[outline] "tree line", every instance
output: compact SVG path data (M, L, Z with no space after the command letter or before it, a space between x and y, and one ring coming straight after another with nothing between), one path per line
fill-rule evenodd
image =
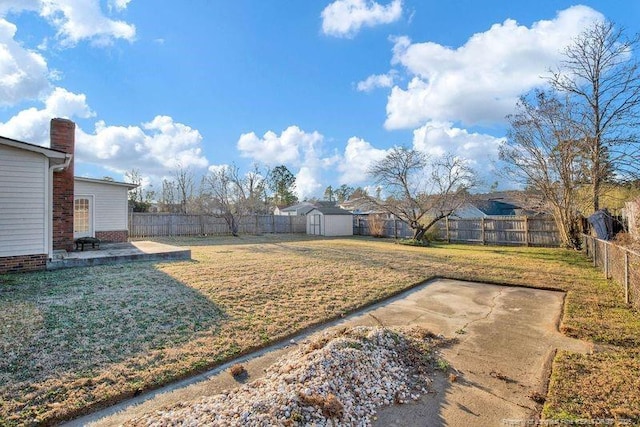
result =
M507 116L509 127L506 142L499 148L500 174L511 183L539 195L544 211L553 214L564 247L575 248L580 247L581 218L601 209L601 201L610 189L623 184L637 187L640 182L640 137L638 133L640 114L640 68L634 53L640 42L640 35L629 38L611 22L601 21L590 25L562 51L562 61L536 89L521 96L512 115ZM368 176L377 188L375 195L345 185L325 188L325 200L341 202L356 197L366 198L381 210L407 223L413 229L416 242L424 240L429 229L440 220L450 215L466 203L479 184L478 175L466 160L450 154L433 158L413 148L398 145L388 151L387 156L368 167ZM243 214L267 212L275 206L286 206L296 203L295 176L282 165L263 172L256 165L251 172L242 174L236 166L225 166L211 170L200 182L197 191L193 175L188 169L178 168L172 179L163 181L159 195L140 187L130 193L133 209L143 209L155 198L162 210L204 213L225 218L232 233L236 234L238 220ZM134 170L126 175L129 182L142 183L139 172Z

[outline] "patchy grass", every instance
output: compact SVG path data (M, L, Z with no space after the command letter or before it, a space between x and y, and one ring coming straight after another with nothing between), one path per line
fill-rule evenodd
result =
M631 413L640 407L638 391L622 394L624 387L610 389L596 388L597 381L585 382L585 388L569 386L574 377L601 370L623 379L630 366L638 371L639 362L635 350L640 347L640 315L624 306L621 287L602 278L579 253L560 249L491 247L435 244L431 247L414 247L394 244L391 240L360 238L319 240L302 236L265 236L232 238L170 239L168 243L190 246L194 261L103 266L48 272L0 276L0 402L0 425L47 423L65 419L214 366L233 357L285 337L310 326L340 316L436 276L567 290L566 306L561 328L568 335L596 342L603 351L590 356L558 353L545 412L548 417L614 414L614 409ZM579 358L587 369L576 374L571 369L573 358ZM591 400L601 402L578 410L575 395L583 402Z

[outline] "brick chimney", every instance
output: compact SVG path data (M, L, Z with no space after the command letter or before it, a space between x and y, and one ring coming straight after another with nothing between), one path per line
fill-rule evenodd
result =
M70 251L73 250L74 206L74 162L72 157L68 167L64 170L53 173L53 194L52 198L53 220L53 249ZM55 118L51 120L50 129L50 148L74 155L75 137L75 123L67 119Z

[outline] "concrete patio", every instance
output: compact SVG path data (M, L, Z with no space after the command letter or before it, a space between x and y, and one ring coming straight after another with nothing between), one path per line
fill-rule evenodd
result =
M47 269L51 270L63 268L89 266L131 262L136 261L191 260L191 250L187 248L174 246L150 241L135 241L124 243L103 243L94 249L89 245L85 245L84 251L63 252L55 255L54 258L47 262Z

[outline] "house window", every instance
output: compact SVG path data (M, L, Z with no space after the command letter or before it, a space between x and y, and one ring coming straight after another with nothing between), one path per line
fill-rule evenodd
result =
M90 230L89 203L89 199L85 198L76 198L74 204L74 234L79 233L88 233Z

